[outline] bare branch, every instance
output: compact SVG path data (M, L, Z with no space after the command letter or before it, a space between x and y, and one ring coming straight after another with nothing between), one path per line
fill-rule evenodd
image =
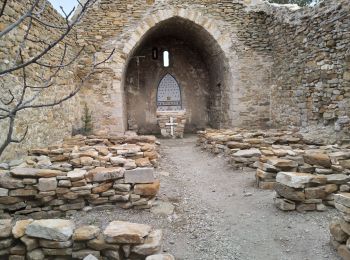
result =
M15 22L11 24L6 28L2 31L0 33L0 38L2 37L11 31L15 28L19 26L25 19L31 15L34 9L37 5L39 1L40 0L35 0L35 1L32 5L30 9ZM6 4L6 0L3 6L3 7L3 9Z
M0 18L4 13L4 11L7 4L7 0L4 0L3 4L0 10Z
M14 139L12 136L10 141L13 143L21 143L25 138L28 132L28 125L26 125L26 129L25 132L20 139Z

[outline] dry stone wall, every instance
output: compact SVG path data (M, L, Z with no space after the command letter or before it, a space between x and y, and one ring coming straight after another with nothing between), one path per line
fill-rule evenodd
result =
M80 210L90 205L115 205L126 209L130 208L143 209L150 208L160 187L159 181L155 179L154 172L158 157L156 139L152 136L92 136L88 137L77 136L65 139L63 143L43 149L31 149L29 155L22 160L12 161L8 164L4 163L0 165L0 208L2 216L11 215L25 215L36 219L58 217L73 210Z
M162 247L162 230L154 229L148 225L118 221L112 221L103 229L93 225L77 227L73 221L62 219L54 219L36 220L30 219L14 221L11 219L0 219L0 255L1 259L8 259L12 260L19 259L35 260L54 259L115 260L125 259L144 260L161 259L170 260L174 260L173 256L169 254L160 254Z
M295 11L287 10L287 8L275 8L272 15L266 20L269 30L270 40L274 61L272 73L273 77L273 87L271 91L271 120L277 126L284 126L291 125L305 127L317 128L328 127L327 135L345 139L349 134L350 80L350 57L349 47L350 41L350 7L348 1L336 0L329 0L313 8L305 8Z

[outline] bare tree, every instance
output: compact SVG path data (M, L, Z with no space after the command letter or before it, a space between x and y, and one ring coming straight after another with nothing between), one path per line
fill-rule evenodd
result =
M6 41L10 33L15 34L22 29L21 38L18 44L15 57L8 61L5 66L1 65L0 70L0 89L3 93L0 97L0 123L6 123L7 132L2 136L3 141L0 144L0 157L10 143L21 143L25 138L28 131L28 124L22 137L16 137L15 125L19 112L30 109L38 109L46 107L54 107L75 96L80 90L86 81L98 70L99 66L103 64L109 60L113 54L114 50L106 54L106 57L98 61L95 55L90 55L90 64L86 66L83 76L76 74L76 83L73 89L67 90L63 96L58 95L56 80L69 66L76 66L81 58L89 55L84 46L79 48L76 44L77 36L74 28L81 20L83 16L97 0L88 0L84 2L78 2L78 12L74 8L67 14L61 6L65 22L59 23L53 23L44 18L44 13L47 9L47 4L46 0L29 0L28 10L15 21L10 24L0 32L0 41ZM32 32L34 26L39 26L42 30L44 35L46 31L53 30L57 30L58 36L53 39L44 36L42 37L35 36ZM38 51L31 55L24 55L28 43L34 44L40 47ZM5 17L6 9L9 5L9 0L1 0L2 4L0 7L0 20ZM19 81L16 85L16 90L5 83L5 76L8 80L12 78ZM53 97L51 101L43 101L43 94L50 92ZM73 45L67 39L73 37ZM57 59L52 59L53 53L56 55Z

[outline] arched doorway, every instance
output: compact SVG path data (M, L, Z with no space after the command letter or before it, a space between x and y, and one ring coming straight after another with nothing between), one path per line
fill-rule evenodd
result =
M172 105L172 109L185 109L187 120L184 132L195 132L206 127L220 127L225 118L229 102L223 98L230 95L223 95L228 88L230 78L227 59L219 45L209 32L201 26L187 19L176 16L158 23L148 31L130 56L125 73L124 88L126 108L127 128L136 131L141 134L159 133L159 128L157 124L156 112L159 106L158 99L159 84L166 81L170 84L177 85L178 92L169 93L162 98L170 98L168 104ZM180 101L181 105L176 105L173 101ZM168 59L165 64L165 54Z

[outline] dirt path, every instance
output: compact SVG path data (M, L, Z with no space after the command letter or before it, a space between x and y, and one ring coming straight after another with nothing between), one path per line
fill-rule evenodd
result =
M338 259L334 250L330 247L328 227L330 220L336 213L334 209L329 209L325 212L315 212L302 214L293 212L285 213L278 210L273 206L273 192L260 190L254 188L254 171L250 170L240 171L235 171L228 167L224 158L212 156L195 146L196 137L189 137L182 140L161 140L162 161L157 172L161 181L161 189L158 202L159 206L154 208L151 212L130 210L126 211L118 209L97 210L72 216L82 223L98 223L104 225L115 219L147 223L164 230L164 250L174 254L177 260L224 260L228 259L251 260L303 260ZM175 206L174 212L171 211L171 206Z

